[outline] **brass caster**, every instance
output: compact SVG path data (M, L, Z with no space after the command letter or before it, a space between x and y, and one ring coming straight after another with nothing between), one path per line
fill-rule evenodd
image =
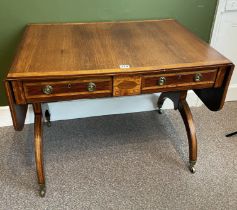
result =
M163 109L159 108L158 107L158 112L159 114L163 114L164 113Z
M45 185L40 185L39 193L40 197L45 197L46 192L46 188Z
M194 174L196 171L194 167L190 166L189 167L190 172Z
M196 161L190 161L190 163L189 168L190 172L194 174L196 171L194 167L194 166L196 163Z

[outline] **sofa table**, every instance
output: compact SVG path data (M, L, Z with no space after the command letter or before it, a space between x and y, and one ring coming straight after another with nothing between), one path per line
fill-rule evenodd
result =
M13 62L5 81L5 85L13 122L15 130L20 131L24 126L28 104L32 104L35 116L34 131L35 158L40 194L43 198L46 194L43 163L42 128L42 119L43 115L42 104L51 102L77 99L127 96L162 92L157 104L160 113L164 101L167 97L174 102L174 108L179 110L186 128L189 146L189 168L191 172L195 172L194 166L197 159L197 142L192 114L186 100L187 90L193 90L206 106L213 111L220 110L223 106L234 66L231 62L175 20L171 19L164 20L131 21L113 22L33 24L27 25ZM50 124L50 115L47 109L46 116Z

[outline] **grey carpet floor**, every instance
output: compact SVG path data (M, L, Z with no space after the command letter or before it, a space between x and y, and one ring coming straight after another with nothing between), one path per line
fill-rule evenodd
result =
M27 125L22 132L15 132L12 127L0 128L0 210L21 209L47 209L51 210L72 209L174 209L188 210L193 209L237 209L237 136L229 138L224 137L227 132L237 130L237 103L226 103L224 109L219 112L211 112L204 107L191 109L193 114L197 129L198 145L198 161L195 174L191 174L187 168L188 158L188 145L184 126L178 112L167 109L163 115L159 115L156 111L129 114L106 116L64 121L53 122L52 128L44 127L44 151L47 193L45 198L40 198L37 191L38 187L36 179L33 148L33 125Z

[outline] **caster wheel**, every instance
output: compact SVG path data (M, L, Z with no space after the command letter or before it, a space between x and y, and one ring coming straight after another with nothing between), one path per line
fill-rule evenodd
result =
M45 197L46 191L46 190L45 186L40 186L40 188L39 193L40 197Z
M160 108L158 108L158 112L159 114L163 114L165 112Z
M189 169L192 174L194 174L196 171L194 167L193 166L189 166Z

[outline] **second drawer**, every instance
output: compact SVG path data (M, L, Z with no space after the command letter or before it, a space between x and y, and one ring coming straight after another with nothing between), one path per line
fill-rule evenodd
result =
M186 72L174 74L157 74L144 76L142 82L142 92L146 93L147 92L152 92L161 90L165 88L167 91L171 90L175 90L176 86L178 90L183 89L195 89L195 87L199 88L203 88L212 87L215 82L217 72L217 68L212 70L202 71L190 72Z

